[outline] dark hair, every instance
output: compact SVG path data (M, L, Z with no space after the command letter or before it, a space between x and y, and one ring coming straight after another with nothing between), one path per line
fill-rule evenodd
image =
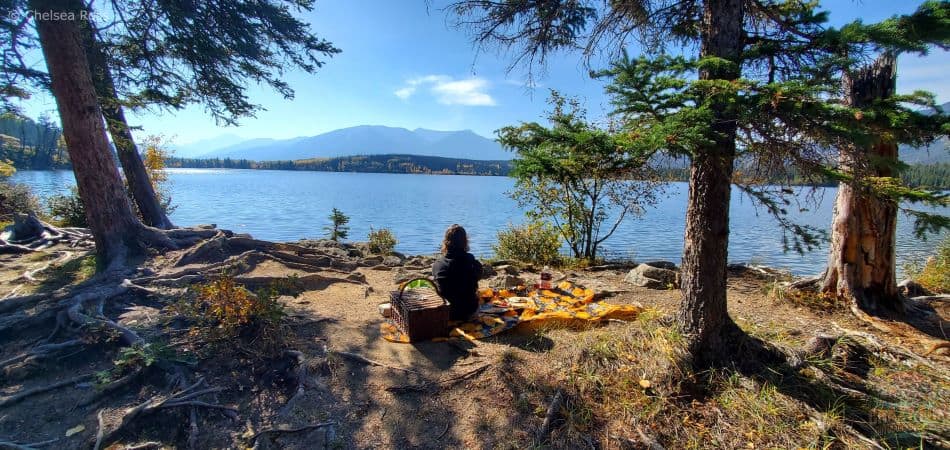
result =
M469 248L467 236L465 229L461 226L457 224L453 224L446 230L443 242L441 248L441 253L446 254L452 252L467 252Z

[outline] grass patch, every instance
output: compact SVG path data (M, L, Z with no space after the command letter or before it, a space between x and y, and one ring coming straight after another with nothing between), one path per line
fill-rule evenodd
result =
M939 244L934 255L927 259L924 264L910 264L903 269L909 276L921 285L932 292L941 294L950 293L950 235Z
M59 265L52 266L45 271L45 277L42 281L37 289L38 292L48 292L73 284L80 283L92 277L96 274L96 259L94 255L90 255L71 259ZM47 253L44 257L49 257Z
M776 281L766 284L763 288L764 293L769 297L782 302L786 302L807 308L814 311L821 311L826 312L847 310L848 306L843 300L833 295L825 293L802 290L790 289L786 289L782 282Z
M946 405L950 400L950 388L937 377L870 355L859 361L860 343L845 338L835 344L829 356L808 361L799 370L777 362L750 373L723 367L697 374L681 364L685 357L684 339L672 324L655 310L646 310L635 323L595 328L583 332L553 331L548 335L557 341L549 354L527 355L512 349L503 353L501 365L506 377L517 381L520 390L511 394L512 409L523 417L536 417L539 422L556 389L566 393L559 424L545 444L551 448L588 448L592 439L604 448L643 447L641 432L667 448L863 448L867 445L853 434L857 431L892 449L921 445L922 436L946 436L950 430ZM744 325L749 334L787 348L800 346L796 339L768 324ZM852 397L826 384L829 379L866 393L867 397Z

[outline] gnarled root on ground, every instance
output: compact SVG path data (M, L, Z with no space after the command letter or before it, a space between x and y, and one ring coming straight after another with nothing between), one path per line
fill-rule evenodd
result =
M36 368L37 364L65 355L70 355L107 340L123 347L144 345L146 341L139 332L106 314L109 305L117 299L137 303L146 298L175 296L190 285L216 275L231 274L241 284L257 286L275 282L278 278L251 274L255 266L265 262L274 262L303 273L295 279L299 289L322 289L335 282L362 284L366 280L345 270L350 263L337 255L323 254L319 250L291 244L274 244L207 227L188 229L159 230L143 226L139 239L147 247L162 249L178 249L173 260L160 258L148 261L140 267L113 265L91 279L47 293L8 294L0 302L0 343L17 341L25 347L17 352L3 352L0 358L0 378L16 370ZM161 409L186 407L188 445L197 446L199 409L213 409L234 416L236 410L203 398L222 389L203 386L200 381L170 396L157 396L128 410L117 420L114 415L100 413L100 430L91 446L108 446L137 419ZM313 359L291 351L297 388L282 411L289 411L297 399L310 389L319 386L318 372L326 362L326 351ZM78 406L95 411L112 393L149 380L150 369L141 367L126 373L82 400ZM0 407L11 405L28 398L89 381L94 374L85 375L36 387L30 387L0 399ZM65 229L55 236L61 245L54 248L63 255L38 269L30 271L25 278L40 281L49 267L87 253L60 249L66 236L89 238L85 230ZM184 380L190 378L184 366L174 362L162 361L150 366L164 372L174 386L185 386ZM348 354L342 356L371 364L377 362ZM36 330L49 328L38 336Z
M203 408L221 411L233 419L237 417L237 409L235 408L205 401L199 398L203 396L223 391L225 389L218 387L206 387L203 377L190 386L170 396L156 396L128 410L124 413L116 426L107 432L106 425L102 417L102 411L99 412L99 428L93 448L97 450L103 445L107 445L122 431L138 418L162 409L185 407L190 407L192 412L196 408ZM191 423L196 427L196 422Z
M56 244L63 243L75 247L79 246L86 247L92 247L92 237L88 230L80 228L60 228L39 220L33 213L28 214L14 214L14 223L10 236L4 240L0 240L0 253L26 253L46 249Z

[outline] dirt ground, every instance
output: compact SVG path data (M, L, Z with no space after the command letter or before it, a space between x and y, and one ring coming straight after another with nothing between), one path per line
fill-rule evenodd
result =
M280 296L287 309L289 325L283 337L287 348L298 352L309 376L303 382L293 379L287 357L265 358L232 348L190 363L190 369L208 386L221 388L204 399L235 410L194 407L161 409L137 419L109 442L109 448L418 448L521 448L533 445L555 388L539 380L563 378L578 349L572 344L588 333L637 327L637 323L609 323L591 330L547 330L525 334L508 333L471 344L455 342L389 343L380 337L381 318L376 306L388 300L398 266L360 266L296 297ZM127 409L159 395L169 395L161 374L146 374L140 380L105 393L92 377L74 380L77 376L109 370L120 353L114 342L97 342L35 362L35 369L0 374L0 448L92 448L100 428L115 428ZM772 279L748 271L732 273L729 283L729 313L744 330L788 348L800 348L814 336L840 334L843 329L868 333L923 355L933 343L947 340L943 332L950 314L946 301L917 306L929 313L918 325L899 325L906 333L887 334L854 317L845 307L819 309L769 293L774 286ZM662 316L676 314L680 291L639 288L623 281L625 270L564 270L564 278L607 294L605 302L640 305ZM57 264L36 275L36 282L25 281L22 274L61 256L63 249L53 248L43 256L0 256L0 298L35 292L52 292L78 275L57 270ZM175 298L167 296L124 296L109 304L103 314L174 345L187 330L173 328L160 320ZM0 332L0 360L10 359L51 333L49 328ZM306 276L309 272L266 260L241 276L248 278ZM631 435L633 431L605 429L590 435L590 447L636 447L629 438L617 440L615 434ZM63 386L6 406L3 402L26 390L67 380ZM946 369L950 359L939 351L927 357L930 364ZM178 351L187 355L191 348L182 344Z

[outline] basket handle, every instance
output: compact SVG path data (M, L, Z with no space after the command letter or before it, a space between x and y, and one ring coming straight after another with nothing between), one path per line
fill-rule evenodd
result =
M443 300L446 305L450 305L449 301L443 297L439 289L438 284L434 280L424 277L417 277L404 282L400 285L399 294L401 300L405 290L408 285L415 281L422 280L427 282L432 286L439 298Z

